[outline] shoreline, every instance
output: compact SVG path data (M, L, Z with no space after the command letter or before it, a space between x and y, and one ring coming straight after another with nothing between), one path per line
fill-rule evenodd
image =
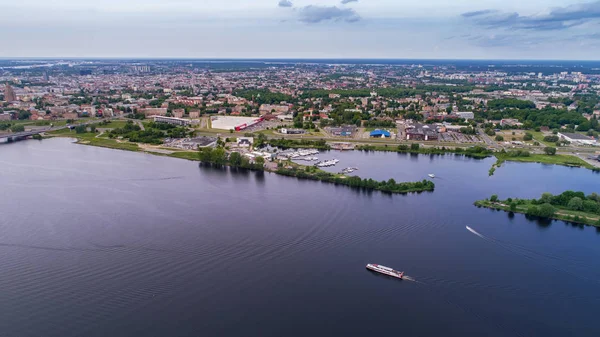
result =
M534 216L543 219L558 220L570 223L574 223L594 227L600 230L600 215L591 214L595 217L579 216L575 217L571 215L564 213L566 210L558 207L555 214L549 217L528 214L527 208L522 205L518 205L516 208L511 210L511 207L501 202L493 202L486 199L484 200L478 200L474 202L474 206L494 210L500 210L509 213L518 213L527 216Z
M405 144L391 146L385 145L372 145L367 144L357 146L353 149L342 151L387 152L392 152L408 154L435 155L442 155L451 154L476 159L485 159L491 157L496 157L497 161L492 165L488 173L492 177L496 170L506 161L524 163L536 163L548 165L556 165L588 169L594 172L600 172L600 167L596 167L576 156L564 154L549 155L541 154L531 154L527 156L512 156L506 155L501 152L493 151L480 146L475 146L468 148L436 147L438 146L412 148ZM97 136L89 137L90 133L82 134L49 134L45 137L66 137L75 139L77 144L95 146L114 149L141 152L181 159L185 159L195 161L199 161L196 157L197 152L171 149L169 154L158 151L149 151L140 146L138 143L133 143L128 141L120 142L116 140ZM290 139L291 142L284 145L289 148L314 148L326 151L335 150L325 146L316 146L313 144L294 144L294 140ZM270 139L266 142L281 142L280 140L274 139Z
M263 169L241 167L232 165L226 163L221 167L228 167L232 169L245 169L253 171L267 172L288 177L294 177L301 180L311 180L357 188L385 193L396 194L404 194L428 192L433 192L435 188L435 184L429 180L410 182L396 182L393 178L386 181L376 181L372 179L364 179L357 176L349 176L341 174L330 173L311 166L303 166L298 164L294 164L286 168L282 167L271 169L263 166ZM199 165L209 165L213 167L220 167L207 162L201 162L199 151L176 151L169 154L145 150L136 143L120 143L112 139L107 140L114 144L135 145L135 147L123 146L112 146L108 143L96 143L73 136L58 135L49 138L69 138L74 140L73 143L80 145L94 146L119 150L144 153L154 155L199 162Z

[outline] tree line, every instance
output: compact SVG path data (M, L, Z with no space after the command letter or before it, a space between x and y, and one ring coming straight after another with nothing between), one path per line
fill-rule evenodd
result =
M207 147L199 149L199 160L204 164L216 167L221 167L228 166L236 168L241 168L255 170L264 170L264 165L265 161L263 157L256 157L252 163L247 157L246 157L237 152L232 152L229 156L223 147L214 147L216 148Z
M393 178L386 181L378 181L371 179L363 179L357 176L345 177L339 176L335 174L316 169L316 168L307 167L306 169L291 168L279 168L276 173L287 176L296 177L300 179L304 179L313 180L359 188L371 190L375 190L392 193L405 193L429 191L434 191L435 185L432 181L426 180L414 182L402 182L398 183Z
M132 142L144 143L157 145L162 144L165 137L174 138L184 138L192 134L185 128L163 123L149 123L147 128L145 130L141 130L140 126L128 120L124 127L114 129L108 132L108 137L112 139L113 138L121 137Z
M234 92L234 95L240 97L244 98L250 101L251 100L259 104L278 104L283 101L289 102L292 100L292 96L282 93L272 92L267 89L262 90L239 90Z
M386 145L382 146L367 145L357 146L356 149L362 151L387 151L403 153L424 154L442 155L448 153L452 153L474 158L484 158L490 156L493 152L481 146L475 146L467 148L463 148L457 147L458 148L434 147L422 147L417 143L413 143L409 145L405 144L401 144L396 147L389 147Z
M584 192L577 192L568 190L558 195L554 195L550 193L543 193L539 199L515 199L509 198L503 201L499 200L497 195L492 195L489 200L491 202L504 204L509 206L510 211L517 211L519 205L528 206L524 214L545 218L554 218L557 212L561 210L567 210L586 213L596 216L600 216L600 195L593 193L586 196ZM579 215L571 217L574 222L584 222L589 223L589 220L580 218ZM595 223L600 226L600 219ZM562 218L566 217L562 214Z
M270 146L277 147L284 149L295 148L313 148L323 150L329 150L330 146L326 142L324 139L316 140L307 140L303 139L299 140L287 139L283 138L277 139L273 138L266 141Z

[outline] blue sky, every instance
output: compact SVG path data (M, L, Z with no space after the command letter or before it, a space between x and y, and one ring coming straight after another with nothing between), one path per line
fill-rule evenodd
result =
M443 59L454 58L479 59L600 59L600 1L569 0L354 0L97 0L93 2L84 0L0 0L0 57L164 57L231 58L419 58Z

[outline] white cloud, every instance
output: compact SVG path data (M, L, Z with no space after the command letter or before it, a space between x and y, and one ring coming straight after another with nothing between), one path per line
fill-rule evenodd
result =
M280 0L172 0L106 0L93 2L70 0L45 1L37 0L22 0L15 2L0 0L0 30L11 34L0 34L0 45L9 47L0 48L0 56L60 56L207 57L339 57L418 58L557 58L594 59L600 50L597 33L599 26L582 25L552 32L531 29L519 31L518 37L510 39L511 32L496 26L477 27L478 34L472 35L473 29L472 20L482 13L468 14L469 19L461 17L462 13L485 10L482 14L501 13L517 13L522 17L552 15L552 7L570 10L554 12L555 17L569 15L578 8L568 6L586 0L458 0L451 2L444 0L362 0L343 5L341 0L287 0L294 4L287 11L279 7Z

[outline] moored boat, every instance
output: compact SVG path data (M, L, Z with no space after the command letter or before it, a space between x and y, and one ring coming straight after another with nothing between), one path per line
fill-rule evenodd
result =
M373 271L397 278L402 279L404 272L400 272L388 267L376 264L367 264L366 268Z

